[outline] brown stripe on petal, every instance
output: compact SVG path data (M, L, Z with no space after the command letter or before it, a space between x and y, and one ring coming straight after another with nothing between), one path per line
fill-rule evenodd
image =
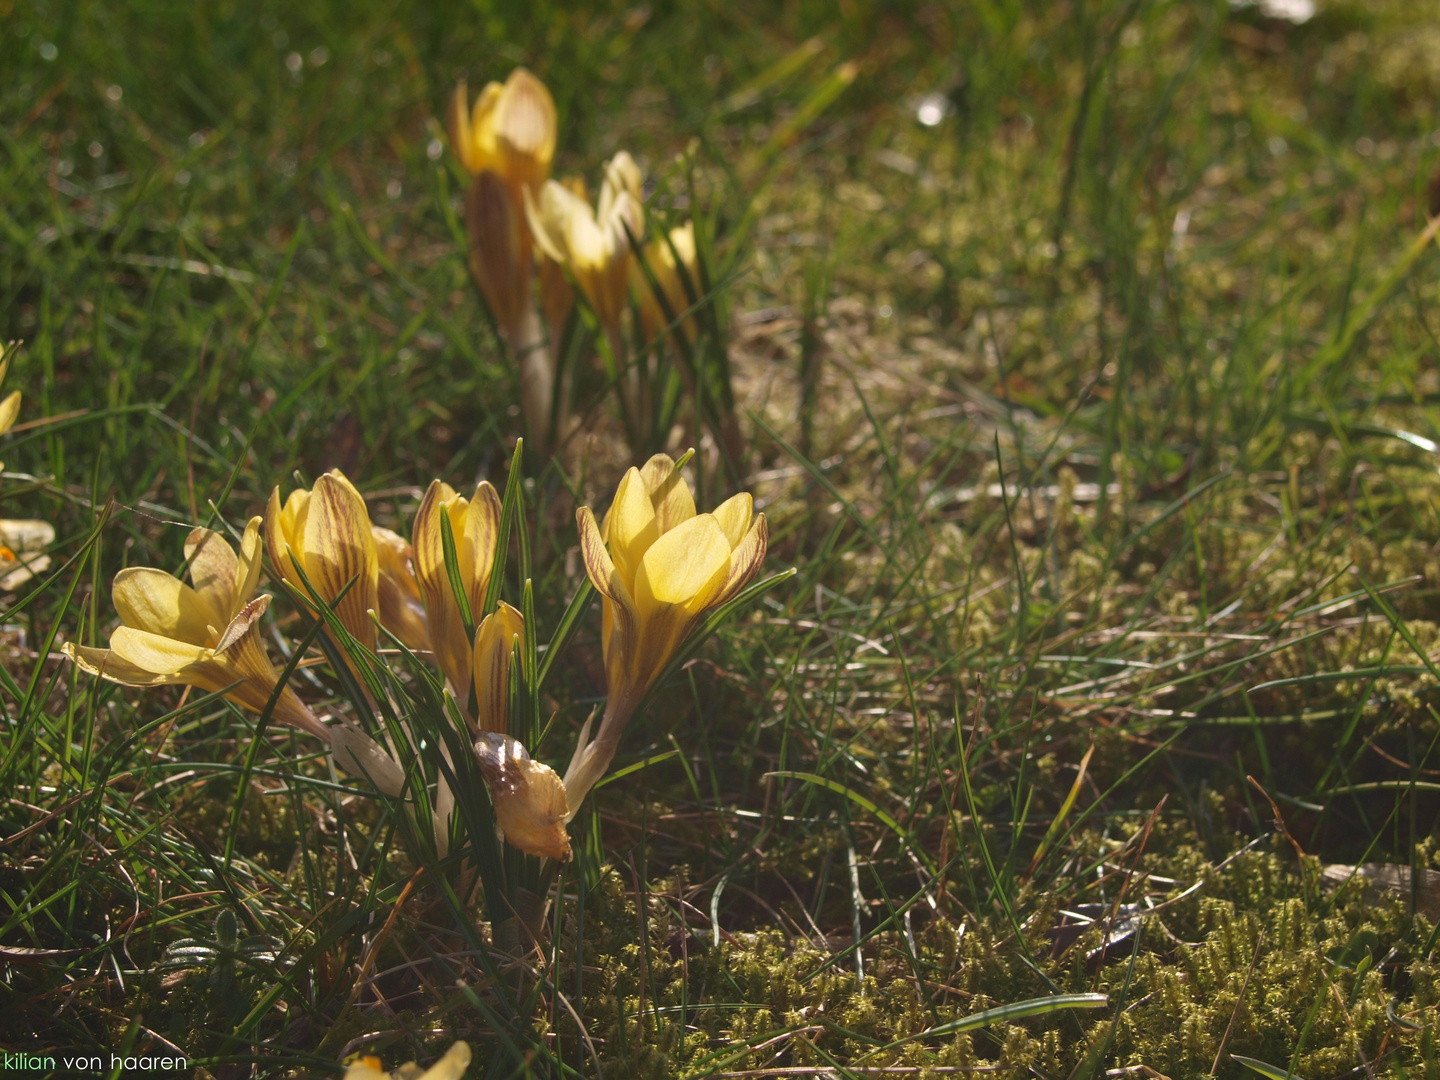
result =
M734 597L755 578L768 550L768 526L765 515L761 513L756 518L749 531L732 553L725 582L708 607L717 607Z
M354 579L354 584L335 607L336 613L352 636L373 649L377 631L367 612L378 607L378 563L367 510L362 499L353 487L327 474L318 479L312 491L312 502L302 542L306 569L318 594L332 605L341 591Z
M474 651L473 674L477 703L477 721L481 731L504 732L508 726L509 686L510 663L514 641L524 634L523 615L508 603L501 602L497 609L483 620L477 632Z
M188 535L184 548L189 564L189 575L194 589L213 614L212 625L222 626L230 619L235 580L238 568L238 561L233 550L220 534L204 528L196 528Z
M465 527L465 538L471 557L470 599L473 618L478 621L481 617L495 561L503 505L495 488L487 481L482 481L477 486L466 512Z

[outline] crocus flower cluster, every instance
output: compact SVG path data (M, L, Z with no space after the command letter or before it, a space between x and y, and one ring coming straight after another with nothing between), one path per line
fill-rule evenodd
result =
M693 307L692 291L699 282L694 226L689 222L645 246L644 254L665 304L637 266L633 244L642 244L646 229L641 169L623 149L603 165L598 200L592 204L583 178L550 179L557 138L557 112L548 88L528 70L517 67L503 85L492 81L471 104L465 82L459 84L452 99L448 126L453 149L472 179L466 201L469 265L497 327L516 355L526 423L542 451L552 415L564 423L565 395L555 383L563 332L578 291L605 335L617 364L633 359L620 390L632 417L644 409L643 349L626 349L623 326L632 294L640 312L642 344L653 341L668 325L664 305L677 317ZM532 302L532 279L538 279L543 326ZM696 328L689 318L680 332L692 341Z
M585 724L564 779L507 732L513 657L527 630L522 612L502 601L485 614L500 537L502 503L494 488L482 482L468 499L438 480L429 486L415 516L411 541L371 523L364 496L338 469L281 499L278 487L271 494L266 515L248 520L236 550L219 532L197 527L184 545L189 584L164 570L133 566L116 575L111 595L119 620L106 649L67 643L64 652L82 669L116 683L141 687L185 685L220 694L244 708L295 728L327 744L335 764L395 798L406 795L407 777L392 748L342 717L323 721L279 675L266 650L260 628L273 596L257 592L267 552L271 576L312 620L332 614L342 631L334 645L349 659L357 646L375 653L383 630L413 651L432 657L469 728L479 771L489 788L498 828L508 842L527 853L564 861L571 853L566 825L613 760L624 726L684 642L710 612L736 595L757 573L767 548L766 524L747 493L734 496L709 513L698 513L690 490L674 460L660 454L626 473L601 526L587 506L576 515L587 576L602 598L602 637L608 700L593 741ZM453 796L442 774L435 797L437 843L446 832Z
M53 526L45 521L29 519L0 519L0 591L12 591L48 568L51 560L46 551L54 543L55 533ZM22 392L14 389L0 401L0 436L9 432L18 419L22 401ZM0 384L4 380L17 347L17 342L0 343Z

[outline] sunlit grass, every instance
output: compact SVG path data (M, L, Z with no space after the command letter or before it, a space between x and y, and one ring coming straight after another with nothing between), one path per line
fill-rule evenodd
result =
M0 633L0 943L4 1045L177 1049L216 1076L334 1071L351 1052L432 1062L458 1037L476 1049L472 1075L700 1076L869 1075L1147 1075L1430 1075L1436 1068L1437 679L1437 262L1425 212L1436 163L1434 29L1418 4L1330 4L1300 27L1226 4L671 6L569 11L545 5L237 10L15 4L0 21L0 338L26 339L7 380L26 400L3 450L5 515L54 521L51 569L10 599ZM61 643L102 644L113 622L107 584L123 565L178 569L191 526L241 527L274 487L340 467L369 494L372 519L407 535L427 481L502 483L521 421L515 382L466 277L459 200L465 180L436 123L457 76L499 79L523 62L548 82L561 118L559 173L631 150L674 220L704 210L737 271L723 298L750 489L771 523L770 569L799 572L703 650L630 725L619 758L580 818L548 940L523 975L495 966L487 911L417 875L394 814L297 735L267 730L216 696L120 690L61 663ZM539 622L553 629L581 581L573 509L604 506L629 456L618 415L594 412L564 474L536 467L524 494ZM542 710L566 745L605 693L595 609ZM706 509L734 490L701 444L695 485ZM327 667L299 666L296 689L319 706L341 696ZM694 154L699 206L681 205L683 152ZM304 632L277 604L271 654ZM1354 864L1389 864L1369 891Z

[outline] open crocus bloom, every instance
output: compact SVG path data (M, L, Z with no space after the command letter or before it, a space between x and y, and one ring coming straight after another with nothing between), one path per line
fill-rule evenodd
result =
M638 241L644 232L640 171L629 154L621 151L606 166L597 209L593 211L586 200L568 186L548 180L535 196L525 193L527 219L537 247L548 257L568 268L605 330L613 335L618 333L620 318L626 304L632 236Z
M115 576L111 597L123 624L111 634L109 650L65 643L63 652L82 669L113 682L130 686L191 685L208 692L225 691L225 696L253 712L262 713L274 694L279 677L261 643L258 625L272 598L266 593L252 599L258 581L261 560L260 517L247 523L239 557L220 534L199 527L191 532L185 547L193 587L162 571L150 568L127 568ZM272 715L275 720L301 729L330 745L335 763L353 775L366 777L384 794L399 795L405 784L404 772L383 748L352 723L326 727L287 685L278 696Z
M374 650L377 638L376 629L367 612L378 609L378 555L365 500L339 469L334 469L318 478L311 490L293 490L282 507L277 486L271 493L266 516L266 542L273 568L308 603L312 597L297 570L297 564L321 600L332 606L343 627L363 645Z
M112 599L123 624L112 633L108 650L65 643L64 653L81 668L115 683L132 686L191 685L209 692L225 690L228 698L257 713L265 710L279 679L259 639L259 621L271 601L268 594L252 599L260 569L259 516L246 525L239 558L219 533L196 528L185 543L193 587L158 569L129 567L115 576ZM279 696L272 716L330 743L330 733L287 686Z
M413 534L414 567L436 659L463 709L468 701L472 679L473 648L445 565L441 521L442 513L450 519L460 576L473 623L483 614L499 531L501 502L493 486L481 481L471 499L461 497L449 485L437 480L431 483L416 515Z
M669 455L653 456L642 469L631 468L622 480L602 531L588 506L576 512L587 577L602 596L602 639L607 678L607 706L594 742L585 746L585 730L564 781L571 815L612 760L625 722L678 648L707 613L735 596L757 574L767 548L768 534L764 514L754 515L751 495L741 492L710 513L697 515L690 490Z
M378 561L378 607L381 624L398 638L408 648L417 652L431 651L424 610L413 568L413 552L410 543L393 531L377 526L372 526Z

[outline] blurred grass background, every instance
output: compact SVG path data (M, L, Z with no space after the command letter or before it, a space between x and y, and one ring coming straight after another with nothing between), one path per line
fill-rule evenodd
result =
M177 1047L216 1077L324 1073L355 1049L427 1061L458 1036L478 1047L475 1075L805 1075L953 1075L979 1068L1014 1077L1250 1075L1232 1053L1299 1076L1436 1076L1438 798L1437 262L1426 216L1440 151L1440 12L1430 3L1326 3L1301 26L1227 3L790 3L254 5L0 1L0 338L26 339L6 386L25 390L24 422L5 445L7 514L56 521L55 577L8 603L0 739L0 951L4 1045ZM383 821L282 738L242 793L237 770L253 728L229 706L94 687L55 659L59 640L104 638L110 576L122 565L177 566L189 523L248 518L274 484L339 465L371 495L375 519L406 531L423 483L501 477L519 423L514 386L477 305L456 237L461 178L435 120L458 77L476 85L524 63L551 86L561 115L560 174L628 148L671 200L674 155L693 144L726 252L747 269L726 297L756 500L772 519L772 565L801 569L777 600L704 654L667 704L632 724L619 765L678 751L600 792L600 819L565 910L542 1022L501 1024L474 1006L481 975L422 911L375 941L410 874L382 841ZM577 581L568 491L532 490L542 591L551 620ZM600 506L627 462L603 416L579 453L578 496ZM1100 990L1110 1004L957 1031L954 1019L1038 996ZM575 730L601 687L594 636L576 656L559 727ZM1385 864L1387 888L1336 869Z

